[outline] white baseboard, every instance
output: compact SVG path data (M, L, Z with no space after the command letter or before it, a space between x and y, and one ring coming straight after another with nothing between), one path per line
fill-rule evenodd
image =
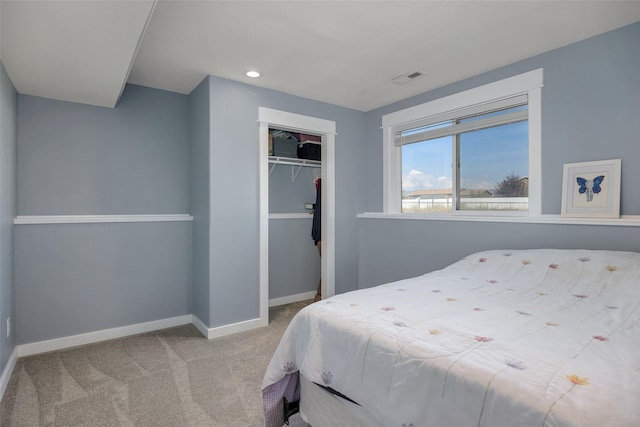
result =
M147 322L104 330L64 337L32 343L19 345L17 347L19 357L27 356L52 351L93 343L101 341L163 329L191 323L192 319L192 315L185 315L176 317Z
M14 348L2 373L0 376L0 402L1 402L16 364L18 356L18 349Z
M193 317L192 323L206 338L211 339L220 337L236 333L243 332L268 325L268 320L264 321L259 318L213 328L209 328L199 319L194 314Z
M316 296L316 291L311 291L307 292L278 298L270 299L269 302L269 307L273 307L291 303L312 299Z
M204 337L208 338L208 328L196 315L192 315L192 320L191 322L194 326Z
M18 357L28 356L102 341L183 325L191 323L208 339L216 338L235 333L246 331L260 327L267 326L268 322L264 322L259 318L213 328L209 328L198 318L194 315L189 314L172 318L158 320L116 328L65 337L26 344L18 345L14 351Z

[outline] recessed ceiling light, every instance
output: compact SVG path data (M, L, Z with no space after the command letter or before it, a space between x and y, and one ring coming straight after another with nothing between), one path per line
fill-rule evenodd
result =
M255 78L260 77L260 73L259 72L254 70L249 70L251 71L247 71L246 74L248 77Z

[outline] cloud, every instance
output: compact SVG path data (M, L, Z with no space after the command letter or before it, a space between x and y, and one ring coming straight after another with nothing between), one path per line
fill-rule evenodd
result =
M435 189L447 189L452 187L452 180L450 177L442 176L437 178L432 175L426 174L418 170L412 169L409 173L404 175L402 179L402 188L403 192L410 192L418 190Z
M448 187L442 187L445 188L450 188L452 183L452 179L450 177L444 176L442 176L437 179L438 183L442 183Z

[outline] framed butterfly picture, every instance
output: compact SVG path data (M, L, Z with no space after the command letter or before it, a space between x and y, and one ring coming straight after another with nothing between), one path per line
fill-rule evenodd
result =
M565 217L619 218L620 202L621 158L609 160L564 164L563 175L562 202L561 215Z

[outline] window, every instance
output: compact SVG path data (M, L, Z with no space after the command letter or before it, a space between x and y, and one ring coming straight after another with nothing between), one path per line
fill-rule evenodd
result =
M418 213L445 213L453 210L464 211L528 211L528 113L526 95L483 106L483 112L456 112L455 118L395 133L394 142L401 147L402 174L401 179L401 212Z
M540 88L542 84L542 69L527 73L388 115L383 117L383 128L385 132L385 213L427 214L490 215L540 215Z

